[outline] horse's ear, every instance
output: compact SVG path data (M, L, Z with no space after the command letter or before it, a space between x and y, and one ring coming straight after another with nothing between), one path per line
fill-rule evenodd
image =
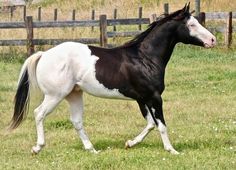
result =
M180 10L179 10L177 15L172 19L176 20L179 20L184 19L184 18L189 16L190 15L189 11L190 7L190 2L188 3L186 3L184 7Z
M188 2L187 7L185 3L186 9L185 7L185 12L189 13L190 6L190 2Z
M187 3L185 3L185 5L182 10L184 13L186 11Z
M188 4L187 2L182 10L184 13L189 13L190 6L190 2L188 2Z

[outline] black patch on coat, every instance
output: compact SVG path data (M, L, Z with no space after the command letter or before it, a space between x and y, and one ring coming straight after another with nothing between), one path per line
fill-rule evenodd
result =
M189 18L191 14L186 10L186 7L181 10L179 10L152 23L147 30L142 33L129 42L119 47L109 49L92 46L88 46L91 51L91 54L96 56L99 58L95 65L96 75L96 79L108 89L118 89L120 93L128 97L145 102L152 100L154 92L161 95L165 88L164 81L165 69L175 46L179 41L188 44L194 44L203 46L203 43L199 40L190 36L188 28L186 26L186 22Z

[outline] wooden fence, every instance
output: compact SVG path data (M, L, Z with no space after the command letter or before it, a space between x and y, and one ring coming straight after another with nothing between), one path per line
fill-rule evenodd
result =
M224 35L224 40L225 44L228 48L231 46L233 38L233 32L236 32L236 27L233 27L233 19L236 19L236 12L205 12L207 13L202 12L200 13L198 18L201 24L207 27L211 32L216 32L225 34ZM205 23L210 20L219 21L223 21L224 23L223 25L211 26L205 24Z
M75 10L72 11L72 20L68 21L57 21L57 9L54 10L54 21L41 21L41 7L38 8L38 18L34 21L32 16L26 16L25 7L23 13L24 21L18 22L0 22L0 29L26 29L27 35L27 39L7 40L0 40L0 46L27 46L27 52L30 56L34 51L34 45L56 45L66 41L72 41L79 42L87 44L100 44L100 46L107 47L108 45L108 38L117 37L127 37L134 36L142 32L142 24L149 24L156 19L157 14L153 14L150 18L142 18L142 7L139 7L138 12L138 18L121 19L117 19L117 9L114 10L114 19L108 19L106 15L100 15L99 19L95 20L95 10L92 11L92 16L90 20L75 20ZM68 39L34 39L34 29L41 28L62 28L64 27L73 27L71 28L80 27L90 27L94 30L94 27L99 27L99 31L100 37L92 38ZM236 12L230 12L222 13L224 12L210 13L205 13L201 12L198 17L199 21L204 25L209 20L224 20L226 24L222 27L209 28L211 31L224 33L225 37L225 45L229 48L232 42L233 26L233 21L236 17ZM137 30L128 32L118 32L116 26L118 25L137 25ZM164 13L169 13L169 5L164 3ZM108 31L107 27L112 26L114 31Z
M143 18L121 19L107 19L107 15L100 15L99 20L92 20L76 21L78 20L70 21L33 21L33 16L27 16L24 22L8 22L0 23L0 29L19 29L25 28L27 33L27 39L9 40L0 40L0 46L27 46L28 56L34 52L34 45L56 45L66 41L72 41L79 42L87 44L100 44L100 46L107 47L108 38L113 37L125 37L134 36L142 32L140 31L124 32L110 31L112 32L107 31L107 26L126 25L135 25L150 24L150 18ZM64 27L73 27L71 28L80 27L99 27L100 33L100 38L91 38L69 39L34 39L34 29L39 28L61 28Z

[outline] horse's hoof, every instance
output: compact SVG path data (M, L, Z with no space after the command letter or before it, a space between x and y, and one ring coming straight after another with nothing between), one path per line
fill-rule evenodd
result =
M102 150L98 150L98 151L93 148L91 149L85 149L87 150L91 153L95 154L99 154L101 151Z
M178 152L179 151L173 150L168 151L172 154L177 155L181 154Z
M36 147L32 147L31 151L32 155L37 155L39 152L37 148Z
M130 145L131 141L132 140L127 140L129 141L126 141L125 145L125 149L127 149L131 148L131 143Z
M174 155L178 155L180 153L173 148L170 148L166 149L166 148L164 149Z
M41 148L42 147L37 146L33 146L31 150L32 155L36 155L40 152Z
M102 151L101 150L97 150L93 149L95 150L91 151L93 154L98 154Z

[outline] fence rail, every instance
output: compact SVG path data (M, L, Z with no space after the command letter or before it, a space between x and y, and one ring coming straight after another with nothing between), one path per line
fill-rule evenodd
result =
M63 42L70 41L78 42L86 44L99 44L100 42L99 38L81 38L79 39L32 39L33 45L57 45ZM28 44L28 40L24 39L19 39L17 40L0 40L0 46L24 46Z
M221 19L225 19L228 15L229 12L205 12L206 18L206 19L210 20ZM235 19L236 19L236 12L232 12L232 18Z
M21 28L25 28L25 22L0 22L0 29L12 29L17 28L15 29Z
M34 22L31 16L25 17L24 21L18 22L0 22L0 29L26 29L27 35L27 39L9 40L0 40L0 46L27 46L28 56L34 52L34 45L57 45L63 42L68 41L72 41L79 42L87 44L99 44L102 46L108 46L108 38L119 37L131 37L141 33L143 24L149 24L157 19L156 14L154 14L149 18L142 18L142 9L140 6L138 18L121 19L117 19L117 9L114 10L114 19L107 19L107 15L100 15L99 19L95 20L95 12L93 9L92 14L93 14L90 20L75 20L75 10L73 10L72 20L68 21L57 21L57 10L54 10L54 21L41 21L41 8L39 8L38 13L38 18ZM100 31L100 38L90 38L68 39L34 39L34 35L33 30L39 28L63 28L65 27L70 27L74 28L79 27L91 27L93 31L94 27L98 27ZM219 12L213 13L207 12L205 13L201 12L197 17L203 25L210 20L223 20L226 24L222 26L209 27L210 30L216 32L220 32L225 34L225 46L230 47L232 40L232 35L233 31L236 31L236 27L233 29L233 19L236 19L236 12ZM116 25L137 25L137 31L118 32ZM164 4L165 13L169 12L169 4ZM113 27L113 31L108 31L107 27Z
M105 15L101 15L99 20L83 20L77 21L79 20L65 21L33 21L32 16L27 16L25 21L17 22L0 22L0 29L26 29L27 35L27 39L9 40L0 40L0 46L27 46L27 52L30 56L34 51L34 45L57 45L63 42L68 41L72 41L79 42L87 44L99 44L102 46L108 46L107 41L108 38L117 37L128 37L135 36L143 31L129 31L127 32L107 31L107 26L128 25L135 25L150 24L150 18L141 18L119 19L107 19ZM33 30L37 28L63 28L66 27L100 27L100 38L89 38L69 39L34 39Z

